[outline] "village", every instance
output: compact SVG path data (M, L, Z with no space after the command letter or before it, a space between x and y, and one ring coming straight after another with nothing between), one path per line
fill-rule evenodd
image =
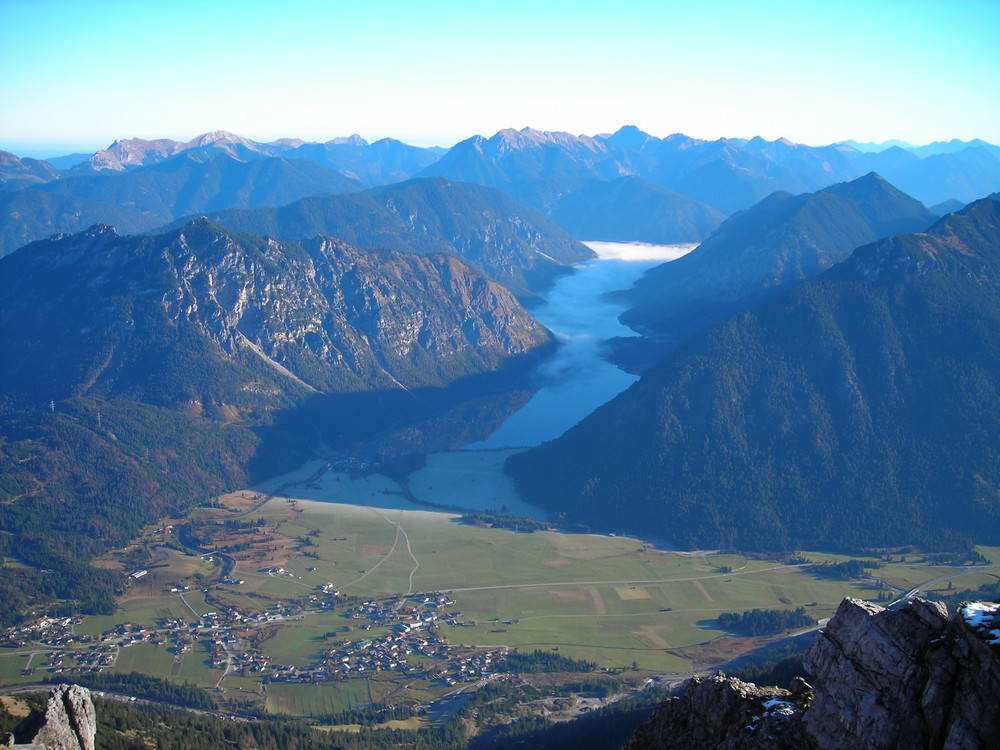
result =
M141 643L162 647L179 659L199 642L206 643L210 665L232 675L259 679L263 687L272 682L313 683L350 679L384 673L438 680L449 686L479 679L498 670L507 649L476 650L449 645L441 629L466 626L450 597L438 592L355 602L344 598L328 583L295 604L270 604L264 612L242 612L232 606L209 612L192 622L179 618L163 618L153 627L124 623L97 636L76 634L75 629L84 621L78 617L54 618L42 617L0 633L0 647L20 649L29 658L21 676L31 677L41 668L52 674L92 673L114 668L122 650ZM341 617L351 622L342 629L328 632L325 636L335 642L306 667L274 663L264 647L263 629L270 625L331 611L343 607ZM338 638L343 632L364 631L360 639ZM36 657L42 657L39 666L30 666ZM45 651L31 646L49 647Z

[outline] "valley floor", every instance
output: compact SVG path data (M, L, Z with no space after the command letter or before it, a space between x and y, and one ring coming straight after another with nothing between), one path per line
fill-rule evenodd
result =
M804 609L817 624L825 620L845 596L886 600L920 587L977 586L996 579L1000 550L982 550L994 564L954 567L926 565L918 554L900 555L865 579L846 581L819 576L809 564L843 561L843 556L806 553L792 564L727 554L668 552L634 538L542 530L526 533L469 524L452 506L540 516L520 502L500 470L507 451L441 454L429 457L428 464L401 484L356 465L316 463L262 486L218 498L214 505L153 528L132 546L97 562L133 573L133 584L113 616L41 620L6 634L0 658L0 684L10 686L95 672L136 672L213 689L226 705L288 715L315 716L377 704L437 706L439 713L472 688L513 679L503 667L509 652L552 654L566 673L598 667L597 678L612 680L618 696L642 687L650 677L671 682L720 666L770 640L727 633L718 626L719 614L754 609ZM571 716L587 703L578 695L550 714ZM516 676L536 681L545 675Z

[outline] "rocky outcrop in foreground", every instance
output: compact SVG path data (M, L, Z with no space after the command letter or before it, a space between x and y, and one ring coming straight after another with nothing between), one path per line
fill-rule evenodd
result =
M720 675L706 681L692 680L684 696L664 702L626 745L626 750L702 750L755 750L759 748L813 750L983 750L1000 747L1000 604L969 604L949 619L944 605L917 599L901 610L891 611L861 600L846 599L804 656L805 667L814 677L814 689L800 681L791 692L774 688L764 688Z
M76 685L60 685L51 690L44 711L34 711L15 728L12 736L8 735L0 747L31 748L38 750L94 750L97 723L95 711L89 689Z

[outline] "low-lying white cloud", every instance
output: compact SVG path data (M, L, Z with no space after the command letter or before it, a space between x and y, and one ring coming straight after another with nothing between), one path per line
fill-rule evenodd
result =
M691 243L668 245L660 245L636 242L630 243L595 241L582 241L585 245L592 249L602 260L614 259L632 262L639 261L657 261L665 262L677 259L690 252L697 247L699 243Z

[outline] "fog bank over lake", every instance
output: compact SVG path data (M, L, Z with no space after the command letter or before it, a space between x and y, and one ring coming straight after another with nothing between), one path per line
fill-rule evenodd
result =
M562 345L535 369L533 376L538 390L523 408L511 415L495 433L485 440L467 445L467 450L533 446L558 437L597 408L624 390L639 378L621 370L606 359L608 339L637 335L617 320L626 307L604 299L611 292L627 289L649 268L678 258L690 252L697 245L651 245L639 243L585 242L599 258L577 266L574 272L559 279L547 294L542 305L532 310L534 317L553 332Z

